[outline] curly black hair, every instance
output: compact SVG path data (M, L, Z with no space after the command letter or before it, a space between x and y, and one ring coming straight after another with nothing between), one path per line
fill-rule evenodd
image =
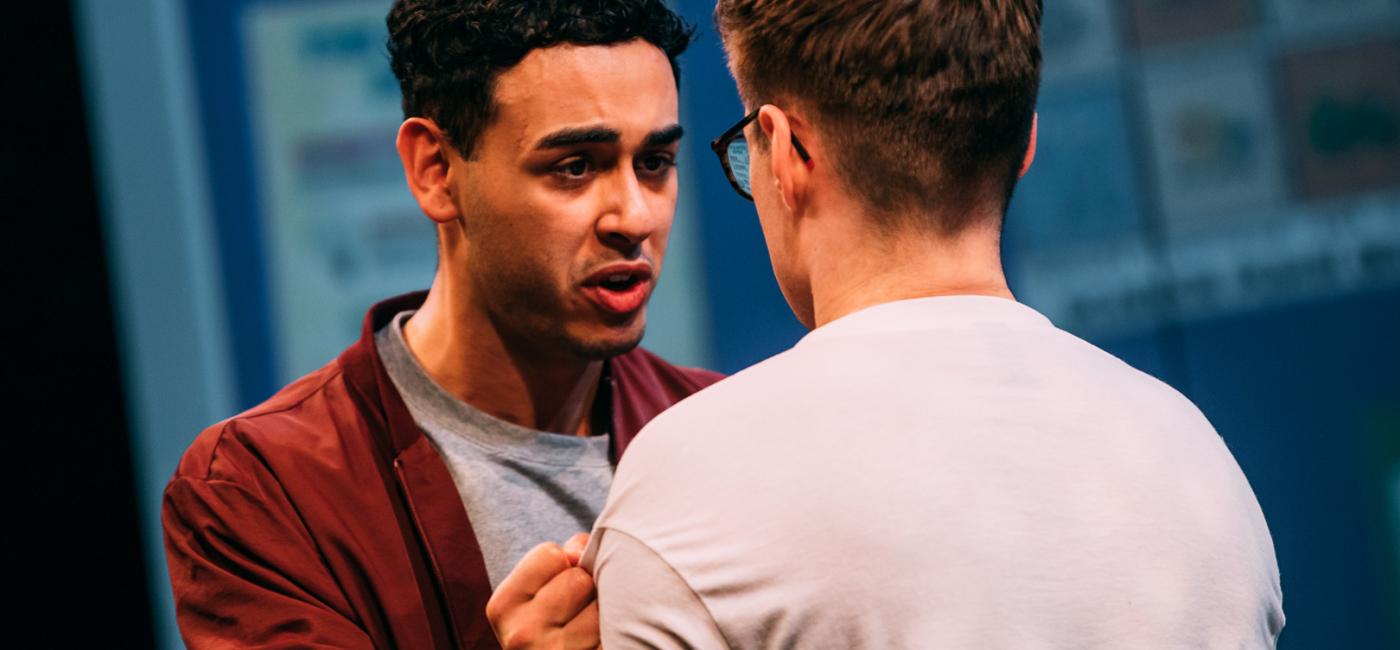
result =
M493 86L497 75L519 63L531 50L562 44L605 45L641 38L666 53L678 85L680 72L675 60L687 47L695 31L660 0L396 0L386 19L389 35L387 46L392 69L400 84L404 116L434 119L463 157L470 157L477 139L494 117Z

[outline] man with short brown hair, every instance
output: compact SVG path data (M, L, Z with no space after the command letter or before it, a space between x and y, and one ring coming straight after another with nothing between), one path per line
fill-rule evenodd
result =
M715 14L743 100L751 112L712 144L738 193L754 200L777 280L795 315L813 331L792 348L689 398L650 423L624 458L584 559L598 585L603 644L607 647L1055 648L1273 647L1283 624L1278 572L1266 523L1245 477L1210 423L1180 393L1065 332L1012 297L999 260L999 236L1011 190L1033 160L1041 3L1035 0L720 0Z
M718 2L715 14L745 105L796 105L831 144L835 177L890 229L906 218L937 219L936 227L944 233L956 232L978 218L997 218L994 208L1008 200L1030 141L1039 76L1039 5L1031 2L809 2L801 0L775 0L764 2Z

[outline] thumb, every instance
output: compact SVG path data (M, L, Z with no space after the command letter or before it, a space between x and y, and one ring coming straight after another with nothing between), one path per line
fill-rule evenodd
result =
M563 545L563 550L571 565L576 566L580 560L590 538L589 533L583 532L579 532L568 539Z

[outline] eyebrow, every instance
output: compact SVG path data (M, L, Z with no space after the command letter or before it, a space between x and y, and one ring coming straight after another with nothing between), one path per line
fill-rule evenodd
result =
M684 130L680 124L673 124L672 125L651 133L645 138L644 144L649 147L658 147L672 144L680 140L684 134Z
M563 148L583 144L614 143L620 140L620 133L613 129L602 127L585 127L560 130L545 136L537 142L535 149L548 149Z
M585 144L607 144L619 142L622 136L617 130L605 127L584 127L565 129L551 133L541 138L533 148L541 150L564 148ZM674 124L648 134L644 140L645 146L652 147L669 145L681 139L685 130L678 124Z

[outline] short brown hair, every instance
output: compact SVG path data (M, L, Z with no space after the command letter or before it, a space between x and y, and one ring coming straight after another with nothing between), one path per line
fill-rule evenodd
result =
M998 216L1005 212L1028 145L1041 68L1039 34L1043 0L719 0L715 12L717 26L733 59L741 94L751 104L794 102L806 108L825 139L833 144L838 172L854 194L883 215L911 211L937 214L939 231L954 233L966 226L976 209L999 200Z

